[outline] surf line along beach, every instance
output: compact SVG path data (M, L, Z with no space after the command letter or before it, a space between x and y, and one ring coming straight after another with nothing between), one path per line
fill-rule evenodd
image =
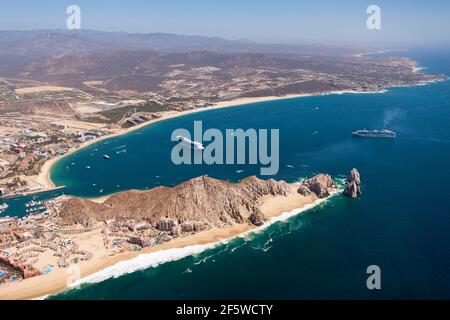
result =
M170 241L149 247L137 252L128 251L111 255L112 251L103 248L94 253L93 258L89 261L82 262L76 265L79 269L80 278L73 282L73 269L61 269L57 268L52 272L46 275L27 279L17 283L10 283L0 287L0 299L33 299L60 292L67 288L73 288L85 283L96 283L114 277L136 271L158 266L163 263L180 259L193 254L197 254L226 243L239 236L244 237L250 233L261 232L269 226L277 222L286 220L294 216L326 202L331 197L339 193L339 189L333 190L327 198L321 198L300 196L298 192L299 186L292 184L285 196L274 196L270 195L264 196L258 200L258 207L267 219L263 225L257 226L246 223L234 224L221 228L214 228L191 235L174 239ZM83 236L89 241L98 243L101 229L94 229Z
M51 179L51 170L54 164L60 160L86 147L99 142L105 140L126 134L140 129L158 122L195 113L204 112L211 110L232 107L242 107L255 103L299 98L304 97L329 95L336 94L375 94L386 93L388 88L394 87L396 86L387 86L386 88L376 91L368 91L346 90L296 94L292 94L281 96L272 96L245 98L240 98L227 101L217 102L210 106L181 111L169 111L161 113L161 117L156 119L151 120L133 127L124 129L119 129L115 134L107 135L82 143L78 148L73 148L63 155L51 159L45 162L39 173L35 178L35 182L41 185L44 189L43 191L52 189L56 186ZM434 79L430 81L422 82L414 85L421 85L429 83L436 82ZM415 68L414 72L419 72Z
M119 129L115 134L107 135L85 142L78 147L70 149L66 154L51 159L45 162L39 173L35 178L35 182L41 185L45 189L42 191L53 189L55 186L50 176L53 165L60 160L90 145L97 143L101 141L120 136L153 124L162 121L195 113L204 112L211 110L232 107L242 107L255 103L299 98L304 97L329 95L336 94L377 94L386 93L388 88L397 87L395 86L387 86L386 88L376 91L368 91L346 90L296 94L292 94L281 96L272 96L245 98L240 98L228 101L217 102L210 106L181 111L169 111L161 113L161 117L157 119L154 119L127 129ZM430 80L411 85L411 86L422 85L435 82L440 80ZM414 70L414 72L418 72L418 70Z

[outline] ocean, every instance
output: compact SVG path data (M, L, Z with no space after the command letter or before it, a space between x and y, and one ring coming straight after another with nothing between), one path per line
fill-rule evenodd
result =
M78 289L68 290L49 299L364 299L421 299L450 298L450 169L450 80L421 86L393 88L384 93L362 94L337 94L272 101L202 112L160 122L120 137L115 137L88 147L58 162L52 170L51 177L56 184L68 186L63 193L84 197L99 196L130 189L145 189L161 185L172 186L193 177L206 174L212 177L236 181L251 175L258 175L260 167L255 165L175 166L170 160L172 130L179 128L193 129L193 121L202 119L204 128L233 129L263 128L280 130L280 171L274 178L294 182L320 172L329 173L336 179L342 179L354 166L361 172L363 196L355 201L338 195L310 210L274 223L262 230L222 243L145 256L94 275ZM402 54L417 60L425 72L450 74L450 50L414 49ZM361 128L375 129L384 127L397 131L397 139L361 139L352 137L351 132ZM367 268L377 264L381 270L381 290L367 290ZM9 200L14 211L29 199ZM102 154L110 154L111 160L103 160ZM40 198L55 196L43 194Z

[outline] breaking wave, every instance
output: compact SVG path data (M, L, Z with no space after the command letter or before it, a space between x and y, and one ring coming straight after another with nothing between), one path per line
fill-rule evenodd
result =
M334 95L353 94L381 94L386 93L389 91L385 89L381 89L383 90L373 91L354 91L350 90L334 91L322 93L321 95L325 96L328 95Z
M111 278L117 278L134 272L156 267L165 263L180 260L189 256L196 256L208 250L221 246L228 246L231 240L242 239L246 241L250 241L254 239L256 235L262 232L273 224L285 222L291 218L311 209L323 205L341 191L339 189L326 199L321 199L311 204L305 205L304 207L281 213L280 215L271 218L268 222L261 226L238 235L229 240L223 240L213 243L202 245L194 245L178 248L167 249L149 253L140 254L136 257L129 260L121 261L113 265L95 273L85 277L68 285L66 289L79 289L81 285L99 283ZM268 241L261 249L266 252L271 249L272 238L270 235ZM197 265L205 262L213 256L206 256L192 264ZM241 244L236 249L242 246ZM232 248L230 251L233 252Z

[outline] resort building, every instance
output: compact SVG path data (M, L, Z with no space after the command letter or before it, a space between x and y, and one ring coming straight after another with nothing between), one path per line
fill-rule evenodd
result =
M157 229L163 231L171 231L174 226L177 225L177 220L173 219L164 218L160 220L157 225Z

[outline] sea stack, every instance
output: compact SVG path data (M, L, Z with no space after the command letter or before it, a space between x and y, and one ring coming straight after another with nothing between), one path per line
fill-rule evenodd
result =
M360 189L361 182L360 175L357 169L353 168L350 172L347 178L345 185L346 185L345 189L343 193L344 195L354 199L358 198L361 194L361 187Z
M330 175L323 174L319 174L311 178L304 180L300 186L297 192L304 196L309 196L314 194L320 199L328 197L331 193L337 189L337 185L332 179Z

